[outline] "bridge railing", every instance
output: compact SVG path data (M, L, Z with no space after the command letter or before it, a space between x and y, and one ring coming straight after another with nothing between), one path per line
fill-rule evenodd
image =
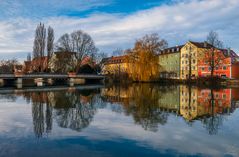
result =
M72 77L67 74L25 74L21 75L7 74L0 74L0 78L7 78L5 79L10 78L10 79L13 78L69 78ZM73 77L78 78L97 78L95 79L100 78L98 79L102 78L106 78L105 77L104 75L88 74L78 74Z

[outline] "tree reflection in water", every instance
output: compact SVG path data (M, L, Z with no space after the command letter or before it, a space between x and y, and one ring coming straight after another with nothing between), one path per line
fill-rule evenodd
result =
M167 123L168 116L173 114L182 116L186 122L189 126L193 125L194 121L201 121L205 127L209 134L217 134L218 130L223 124L224 115L234 111L235 105L231 106L232 103L239 100L239 98L233 99L239 92L233 89L201 89L196 87L190 86L160 86L153 84L138 84L130 86L126 87L118 86L113 86L109 88L102 89L102 96L104 101L111 102L113 105L112 111L123 112L127 115L131 115L133 117L136 124L140 124L145 130L157 131L159 124L163 125ZM115 104L119 104L123 107L116 107Z
M45 130L45 125L44 121L45 117L44 112L44 104L40 102L33 102L32 105L32 110L33 126L34 132L37 138L42 137Z
M136 124L140 124L145 130L156 131L157 131L158 127L159 124L164 125L167 121L168 113L163 110L159 106L158 102L161 96L161 92L163 91L159 86L155 86L151 84L142 84L138 85L133 85L129 87L114 86L105 90L104 88L102 94L105 100L106 101L110 101L114 103L118 102L122 102L123 108L121 108L126 115L132 115ZM113 111L117 111L115 106L114 105ZM117 112L122 112L119 107Z
M210 135L219 133L217 132L223 124L223 120L226 114L232 113L238 106L238 99L239 92L232 89L202 89L191 86L161 86L153 84L134 84L129 86L115 86L104 88L100 90L88 90L82 91L71 89L65 91L45 92L32 92L24 93L25 100L32 102L32 109L33 125L34 131L37 137L42 137L46 133L50 133L52 129L53 119L61 128L69 128L76 131L80 131L85 128L90 124L99 108L109 108L114 112L123 113L128 116L132 116L135 123L142 126L146 130L157 132L159 125L165 125L167 122L170 115L182 116L188 125L192 125L196 121L201 121L203 125Z
M83 128L87 127L90 123L91 122L96 111L96 109L93 102L91 101L92 99L92 97L90 97L89 102L85 102L81 101L81 96L76 94L71 93L65 97L70 103L68 108L63 108L57 109L55 113L57 122L60 127L69 128L70 128L73 130L79 131Z
M210 89L210 95L208 100L210 108L209 115L208 117L202 119L202 121L208 131L208 132L210 135L217 134L218 130L219 130L220 126L222 126L223 119L223 115L221 114L216 113L215 108L216 103L214 91L213 89Z
M160 92L159 87L148 84L142 84L144 85L136 86L134 87L134 91L132 94L131 102L129 108L128 108L130 113L132 114L134 119L136 123L140 124L145 130L156 131L157 131L158 127L158 123L164 125L167 121L168 113L161 110L159 107L158 101L161 95L160 96Z
M39 138L43 137L44 133L50 133L52 129L53 116L56 122L60 127L67 128L78 131L88 126L92 120L94 115L96 112L96 108L95 104L97 104L98 99L94 99L94 95L85 91L84 92L76 91L64 91L60 92L42 92L27 94L24 96L30 96L32 100L32 107L33 127L35 135Z

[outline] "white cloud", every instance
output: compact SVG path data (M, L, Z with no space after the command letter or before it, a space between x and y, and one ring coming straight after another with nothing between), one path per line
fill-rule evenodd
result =
M32 43L34 34L34 30L38 22L42 21L55 28L56 38L58 38L61 34L75 30L82 29L91 35L100 49L109 52L116 48L128 48L133 46L135 39L140 37L147 33L158 33L163 38L167 39L171 45L181 44L188 40L194 40L201 41L205 40L206 35L210 30L214 30L218 32L225 45L229 46L237 51L239 50L238 40L239 28L239 22L237 19L239 16L239 12L236 10L239 8L239 4L238 0L213 0L209 1L203 0L188 1L173 3L173 5L164 5L130 14L116 14L98 13L92 14L87 17L81 18L63 16L55 17L46 17L42 19L18 18L14 19L10 19L0 22L0 53L9 52L32 52Z

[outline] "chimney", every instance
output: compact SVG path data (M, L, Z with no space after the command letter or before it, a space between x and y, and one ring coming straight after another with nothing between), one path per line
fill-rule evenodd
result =
M204 42L204 48L208 47L207 46L207 42L205 40Z

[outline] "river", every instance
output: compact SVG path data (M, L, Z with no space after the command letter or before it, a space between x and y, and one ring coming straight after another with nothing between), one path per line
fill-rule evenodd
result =
M239 156L239 89L223 88L225 89L204 89L192 86L186 86L182 85L174 86L162 86L155 84L134 84L126 86L111 86L107 87L101 86L60 87L15 89L11 88L0 89L0 156L35 157L42 156L46 157L51 156L65 156L69 157L76 156L160 156Z

